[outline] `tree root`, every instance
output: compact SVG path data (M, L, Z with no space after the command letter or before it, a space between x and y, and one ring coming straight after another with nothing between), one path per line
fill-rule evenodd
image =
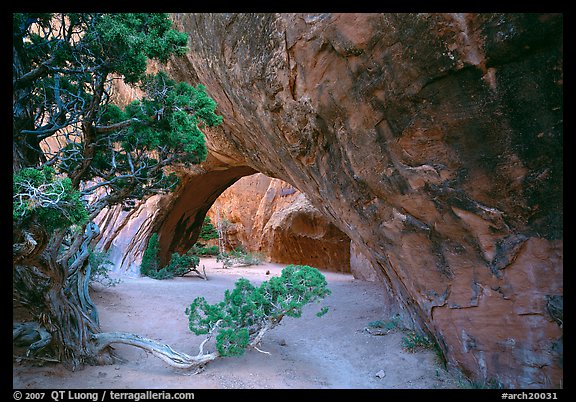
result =
M256 350L261 353L271 355L271 353L260 349L256 346L253 346L255 350Z
M106 332L91 334L91 344L95 357L102 353L106 349L110 349L112 344L119 343L140 348L152 354L171 366L180 369L195 369L194 374L202 372L205 365L221 356L219 352L204 353L204 346L211 339L211 334L201 343L198 354L194 356L175 351L168 345L132 333L120 332ZM13 324L13 341L18 344L30 344L27 357L31 351L36 351L48 344L52 338L48 332L37 323L31 323ZM267 322L259 331L247 348L252 348L262 353L271 354L261 350L257 346L266 332L276 325ZM44 359L39 357L30 357L29 359ZM112 358L122 360L113 354ZM54 359L49 361L59 361Z
M211 338L211 333L201 344L199 348L199 353L195 356L191 356L187 354L175 351L168 345L160 343L151 339L145 338L135 334L123 332L106 332L92 335L92 340L95 344L95 351L99 352L114 343L119 343L129 345L140 348L159 358L169 365L176 368L183 369L187 369L196 368L195 374L201 372L206 364L216 359L222 355L217 351L210 353L204 353L204 347L207 341ZM270 354L271 353L260 350L257 346L266 332L276 325L268 323L261 328L256 336L250 343L248 347L253 348L262 353Z
M205 268L204 264L202 267L203 269L203 273L200 272L198 268L194 268L189 270L186 274L191 272L195 274L197 276L204 280L208 280L205 269Z
M40 357L36 356L36 357L21 356L13 355L13 359L17 361L18 362L22 362L20 361L25 360L35 362L39 362L37 361L52 363L61 363L58 359L46 357Z
M39 324L35 322L29 322L27 323L21 323L13 324L13 342L19 346L27 346L28 348L26 356L34 355L39 351L49 344L52 339L50 333Z

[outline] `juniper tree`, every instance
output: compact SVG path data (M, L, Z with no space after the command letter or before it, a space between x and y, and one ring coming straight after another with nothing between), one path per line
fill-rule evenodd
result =
M186 310L188 317L190 330L196 335L208 335L201 345L199 355L196 359L203 362L222 356L238 356L243 354L247 348L256 348L265 333L277 326L285 316L297 318L301 316L305 305L322 299L331 293L324 277L317 269L307 266L289 265L282 270L281 276L272 278L257 287L245 278L238 279L232 291L226 289L223 301L215 304L208 304L204 297L197 297ZM216 334L215 352L203 354L204 344L210 340ZM327 308L323 308L316 315L321 316L327 312Z
M207 156L201 128L219 124L222 118L215 114L216 103L207 95L204 87L175 82L166 73L146 74L147 60L167 61L169 57L185 53L187 37L174 29L164 14L74 14L13 14L13 295L15 301L27 308L36 322L14 326L13 338L30 344L28 352L32 357L47 353L74 369L85 363L96 364L112 361L111 344L123 343L143 348L175 367L197 367L220 356L241 354L246 348L255 347L267 331L279 323L284 316L300 316L303 305L328 295L324 278L316 269L308 267L287 267L280 278L274 278L257 288L245 280L239 280L234 290L226 292L223 302L211 306L202 298L196 298L187 311L191 330L198 335L207 335L196 357L176 352L167 345L129 333L101 331L97 310L89 295L91 242L100 230L91 220L106 207L120 203L131 206L131 201L173 189L178 179L164 170L169 165L198 163ZM120 79L139 88L145 95L122 109L112 103L113 80ZM190 261L186 257L175 259L174 271L183 269ZM216 351L204 354L206 343L216 335Z
M131 201L173 189L177 182L175 175L167 173L166 167L175 164L195 164L205 159L207 153L201 128L220 124L222 118L215 114L216 103L206 93L205 87L176 82L165 73L146 74L149 59L164 63L172 56L184 55L188 36L175 30L166 14L32 13L13 13L13 295L15 300L29 310L43 336L28 349L31 355L49 352L73 369L85 363L99 363L111 360L109 344L116 341L108 336L103 343L97 311L88 294L90 242L99 232L92 220L103 208L120 203L130 206ZM112 103L115 79L141 89L143 97L122 108ZM142 338L129 334L122 334L120 341L131 339L137 347Z
M141 262L140 269L140 274L148 277L150 273L158 271L159 267L159 259L158 255L160 250L159 246L158 233L153 233L150 237L148 241L147 247L144 252Z
M210 217L206 215L204 219L203 225L202 225L200 233L198 237L203 240L207 241L218 238L218 234L217 230L212 223Z
M199 347L199 353L193 356L175 351L168 346L146 339L120 333L101 333L95 335L100 345L105 345L109 342L125 343L142 347L173 366L186 369L199 368L220 357L240 356L248 349L253 348L264 353L258 346L265 334L281 323L284 317L301 317L305 305L318 302L331 293L324 276L315 268L307 266L289 265L283 269L281 276L272 278L257 287L245 278L238 279L233 290L225 290L223 301L213 304L208 304L204 297L197 297L185 311L189 322L189 328L196 336L205 336ZM207 343L213 341L213 351L205 351ZM325 306L316 315L321 316L328 311Z

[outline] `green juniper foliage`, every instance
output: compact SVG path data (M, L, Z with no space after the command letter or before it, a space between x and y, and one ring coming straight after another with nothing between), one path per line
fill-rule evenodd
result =
M148 276L150 272L154 272L158 270L159 264L158 258L159 250L159 242L157 233L154 233L150 236L147 247L142 258L140 269L140 273L145 276Z
M111 287L115 286L122 281L119 279L114 279L110 277L109 272L110 268L113 267L113 262L109 260L108 253L100 252L96 251L95 252L93 248L89 248L89 262L91 266L90 275L90 282L97 282L106 287Z
M205 241L218 238L218 233L216 229L212 223L210 217L206 216L204 220L204 222L199 235L199 238Z
M141 13L13 13L13 20L13 201L13 284L15 301L29 308L31 313L50 333L52 340L46 347L59 359L74 369L86 363L102 361L98 355L110 352L108 348L93 348L99 331L97 311L85 286L90 255L88 247L98 232L92 220L104 209L116 205L132 208L137 200L173 190L178 180L170 168L175 165L185 166L203 161L207 153L202 129L222 123L222 118L215 114L216 102L209 97L204 86L176 82L162 71L159 64L186 53L188 36L176 30L167 14ZM140 98L125 106L113 104L118 97L119 81L140 93ZM174 272L183 273L183 263L194 263L194 259L174 264ZM160 67L157 74L146 74L151 61ZM157 272L156 263L152 257L144 271Z
M176 276L183 276L194 269L199 265L199 259L192 250L182 255L178 253L173 253L170 262L164 267L159 269L160 265L158 256L159 250L159 246L158 233L153 233L150 238L146 249L143 256L140 268L140 273L145 276L155 279L170 279Z
M242 245L228 252L224 251L217 254L216 260L223 263L223 268L229 268L235 265L245 266L258 265L262 262L263 258L259 253L252 253L246 252Z
M398 329L404 329L402 324L400 315L393 315L390 320L378 320L369 322L368 325L369 327L374 328L384 329L390 331Z
M216 229L212 223L209 216L205 216L205 217L198 239L203 241L207 241L218 238L218 233ZM197 241L192 247L189 252L194 255L201 256L215 256L219 254L218 246L207 246L204 242Z
M198 266L199 262L199 258L190 252L181 255L177 252L172 254L169 264L162 270L165 270L173 276L182 276L186 274Z
M41 170L33 168L27 168L13 174L13 223L20 225L25 225L30 221L36 221L50 232L60 228L87 223L88 216L79 191L73 189L71 180L65 177L61 178L55 176L55 171L52 167L46 166Z
M433 350L436 344L427 337L428 336L418 334L414 331L407 331L406 336L402 340L402 345L403 349L409 352L413 353L420 349L429 349Z
M295 317L300 317L304 306L309 303L318 301L331 293L327 286L325 278L315 267L290 265L283 269L281 276L272 278L257 287L245 278L241 278L237 281L233 290L225 290L224 300L215 304L208 304L204 297L197 297L186 310L189 321L189 328L195 335L212 334L217 332L216 341L216 349L221 356L240 356L261 332L270 329L279 324L284 316ZM327 312L327 308L323 308L317 315L321 316Z
M42 209L49 208L53 224L57 221L53 213L60 203L72 202L78 190L82 196L92 194L102 186L108 195L85 207L90 219L107 206L172 190L178 181L174 174L166 174L164 167L175 164L191 165L202 161L208 156L201 128L219 125L223 118L215 114L216 102L208 96L205 86L176 82L161 70L155 74L146 74L148 60L167 61L172 55L184 55L187 49L187 35L174 29L167 14L133 13L74 13L58 14L14 13L13 18L14 52L14 119L13 130L16 160L24 172L15 169L19 175L33 175L29 169L44 171L43 167L50 166L58 179L50 186L40 181L35 188L14 187L14 197L17 201L15 216L18 224L27 224L33 218L43 214ZM119 76L125 83L140 88L145 96L122 108L110 102ZM36 194L26 200L27 194L50 192L60 183L70 199L59 198L56 203L38 202ZM72 210L73 214L60 222L60 228L72 224L79 216L77 201ZM61 146L40 147L41 142L48 137ZM25 215L24 209L37 212Z
M165 14L141 13L116 13L102 15L96 22L95 29L86 33L85 42L102 44L101 51L107 53L112 61L114 70L123 75L126 83L136 83L147 68L147 59L157 59L163 63L167 62L169 57L173 54L181 56L185 54L187 42L187 37L185 33L174 30L171 22ZM70 18L82 18L82 16L71 14Z
M220 253L219 252L218 246L206 246L205 244L196 242L198 243L194 244L190 250L191 253L198 256L216 256Z

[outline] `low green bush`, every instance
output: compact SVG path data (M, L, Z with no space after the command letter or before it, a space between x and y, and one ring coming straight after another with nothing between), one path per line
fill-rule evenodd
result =
M318 301L331 293L324 276L314 267L290 265L283 269L281 276L265 281L258 287L254 286L251 282L244 278L238 279L233 290L225 290L224 300L215 304L208 304L204 297L197 297L186 310L189 321L189 328L196 335L206 334L210 337L216 335L216 350L220 356L241 356L248 347L255 347L266 332L279 324L283 317L301 317L302 309L306 304ZM323 308L316 315L321 316L327 312L328 308Z
M159 265L159 261L158 257L159 251L159 245L158 234L154 232L149 239L147 247L143 255L141 263L140 270L141 275L146 276L150 276L154 272L158 271Z
M182 255L176 252L172 254L170 261L165 267L159 269L159 260L158 256L159 250L159 244L158 235L155 233L150 237L148 246L143 256L140 269L140 273L151 278L161 280L166 279L170 279L177 276L183 276L195 269L199 264L199 257L191 250Z
M196 243L190 250L191 253L198 256L216 256L220 253L219 252L218 246L208 246L201 243Z
M93 250L89 250L89 261L91 269L90 272L90 282L96 282L106 287L111 287L115 286L122 281L119 279L114 279L109 276L109 271L114 264L109 260L108 253L102 252L98 252Z
M402 345L403 349L409 352L413 353L421 349L435 350L435 343L426 336L418 334L414 331L406 331L406 336L402 340Z
M218 238L218 234L217 230L212 223L210 218L207 215L204 220L204 222L199 235L199 238L205 241Z

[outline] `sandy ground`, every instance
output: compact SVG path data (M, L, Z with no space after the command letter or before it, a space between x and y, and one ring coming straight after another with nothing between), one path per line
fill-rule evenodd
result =
M20 389L50 388L55 389L101 388L116 389L205 389L240 388L363 388L371 389L418 388L458 388L458 383L442 369L433 352L426 350L414 353L405 352L401 346L403 332L394 332L384 336L374 336L365 331L369 322L390 318L381 302L383 290L375 283L356 280L350 275L324 272L332 293L318 305L307 305L301 318L286 318L263 338L260 349L271 353L265 354L252 349L242 356L219 359L208 364L200 374L192 374L188 371L172 368L159 359L138 348L124 345L115 346L117 353L127 362L106 366L90 366L76 372L68 371L60 365L53 364L37 367L25 361L13 361L13 387ZM273 275L280 275L283 265L265 263L257 266L223 269L214 259L203 259L200 263L205 265L208 281L192 276L159 281L148 278L124 278L122 283L112 288L98 288L92 296L99 309L102 331L129 331L169 344L176 350L193 355L197 354L201 339L189 331L185 309L196 296L203 295L211 304L221 300L225 289L232 288L237 278L244 277L257 284ZM325 304L331 310L320 319L314 315Z

